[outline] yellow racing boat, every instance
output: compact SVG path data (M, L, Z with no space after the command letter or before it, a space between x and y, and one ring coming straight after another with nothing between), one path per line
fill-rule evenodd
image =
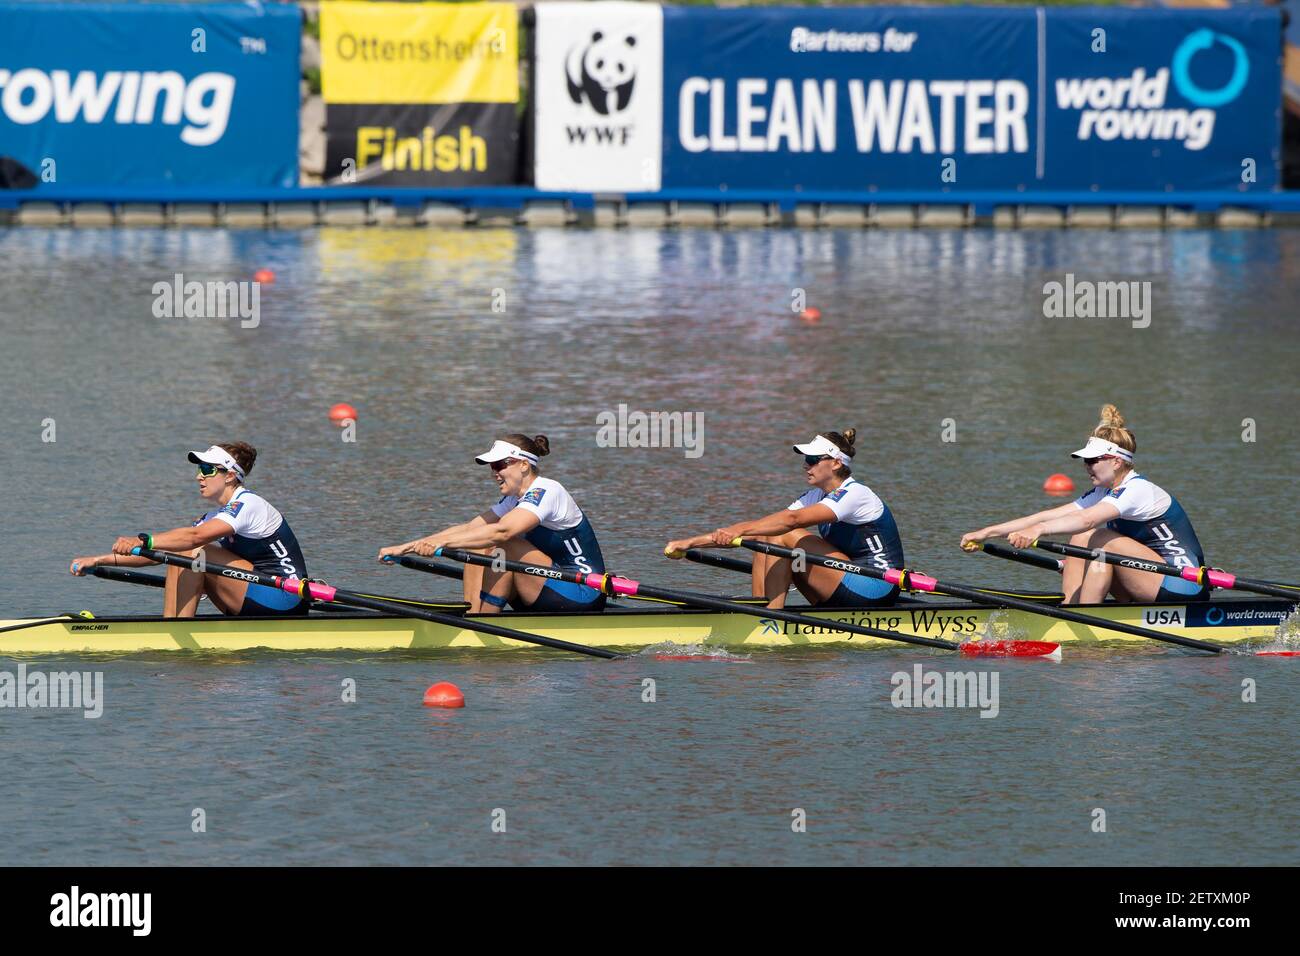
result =
M469 616L526 632L593 647L630 650L659 646L704 646L736 650L811 646L897 648L903 645L836 629L839 622L958 642L1008 639L1080 644L1105 642L1154 643L1148 639L1096 626L1065 622L1021 610L990 608L963 602L916 601L887 609L822 610L790 607L824 623L815 627L733 612L650 606L585 613L509 612ZM232 652L265 649L282 652L523 649L531 645L446 624L376 613L320 611L298 618L255 618L200 615L192 619L167 619L156 616L66 616L0 620L0 655L105 653L114 654L167 651ZM1274 643L1300 630L1295 604L1283 599L1225 596L1204 603L1133 605L1111 603L1073 608L1102 620L1123 623L1218 644ZM461 614L463 604L420 603L419 608Z

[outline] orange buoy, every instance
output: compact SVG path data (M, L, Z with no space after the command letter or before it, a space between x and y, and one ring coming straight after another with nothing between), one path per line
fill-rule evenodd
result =
M449 682L439 682L430 686L425 692L423 699L423 705L429 707L456 708L463 708L465 704L464 695L457 686Z
M1044 482L1043 489L1047 494L1054 496L1065 496L1073 493L1075 489L1074 481L1066 475L1059 472L1048 477Z
M357 411L353 406L347 403L337 403L330 408L329 413L329 417L331 421L341 426L346 421L350 419L355 422L357 418Z
M821 321L821 310L815 307L808 307L799 313L799 318L803 321L812 324Z
M275 274L271 269L265 268L260 268L254 274L254 280L261 284L273 284L275 280Z

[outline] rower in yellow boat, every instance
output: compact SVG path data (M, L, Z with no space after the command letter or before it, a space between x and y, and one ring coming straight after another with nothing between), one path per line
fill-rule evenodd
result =
M188 453L188 460L199 467L195 476L200 494L212 507L190 525L148 536L146 547L196 557L202 552L204 561L276 576L306 578L306 563L293 530L278 510L244 485L258 454L247 442L231 442ZM277 616L306 614L310 603L284 591L204 571L198 566L192 569L167 566L164 596L164 617L194 617L200 597L205 595L220 612L234 616ZM130 552L142 544L140 536L120 536L108 554L74 557L69 570L77 576L96 566L140 567L155 563Z
M551 452L545 435L508 434L474 461L490 466L492 476L502 495L498 503L469 521L405 543L380 549L378 559L412 553L432 558L441 547L489 553L500 548L507 560L540 566L549 566L595 574L605 571L602 553L590 521L561 483L540 475L539 460ZM464 568L463 583L465 601L473 612L492 613L510 606L520 610L568 611L603 610L606 595L584 585L470 564Z
M1186 567L1203 567L1205 555L1189 518L1175 497L1134 470L1136 439L1114 404L1102 407L1100 422L1084 446L1070 456L1082 460L1093 487L1071 503L990 526L964 535L960 545L967 550L991 537L1006 537L1014 547L1029 547L1045 535L1068 534L1071 545ZM1116 601L1148 603L1155 601L1208 601L1210 584L1067 556L1062 573L1065 603L1100 603L1109 593Z
M848 427L843 433L833 431L816 435L811 442L791 446L801 456L808 489L786 508L756 519L737 522L715 531L669 542L664 551L673 555L695 547L730 546L736 537L756 538L785 547L882 569L903 569L904 555L900 536L891 510L870 488L852 475L856 430ZM752 566L752 595L765 598L770 608L783 608L792 582L812 605L823 607L865 607L893 604L899 589L888 582L812 564L795 571L791 560L757 553Z

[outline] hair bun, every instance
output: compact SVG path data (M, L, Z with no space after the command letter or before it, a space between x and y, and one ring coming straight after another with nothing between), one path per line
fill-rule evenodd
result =
M1099 427L1123 428L1125 425L1125 420L1115 405L1109 403L1102 406L1100 413L1100 422Z
M857 432L855 428L850 427L845 429L842 433L845 440L850 446L854 445Z
M533 437L533 442L537 447L539 456L544 456L549 455L550 451L549 439L544 435L539 434Z

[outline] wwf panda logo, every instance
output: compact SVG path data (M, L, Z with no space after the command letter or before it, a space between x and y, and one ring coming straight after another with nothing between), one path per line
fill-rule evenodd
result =
M580 105L585 99L598 114L605 115L625 109L631 98L636 75L635 55L636 37L628 33L614 37L595 30L591 35L590 41L575 46L568 54L566 61L567 88L573 102Z

